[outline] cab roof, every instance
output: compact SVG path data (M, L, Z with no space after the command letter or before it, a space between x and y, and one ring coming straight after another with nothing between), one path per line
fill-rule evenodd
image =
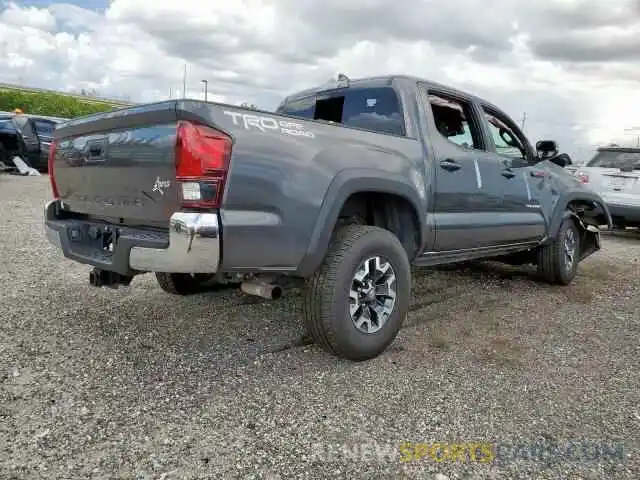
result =
M296 92L286 97L282 103L285 103L324 93L354 88L366 88L389 87L396 85L401 88L404 85L417 84L419 83L424 84L427 88L431 87L458 97L464 98L481 103L496 110L501 111L500 108L488 101L472 94L453 87L435 82L427 79L409 75L389 75L350 79L343 83L336 79L332 79L322 85L320 85Z

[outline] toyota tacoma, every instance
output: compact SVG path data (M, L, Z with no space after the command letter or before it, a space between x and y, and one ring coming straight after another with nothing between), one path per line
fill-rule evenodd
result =
M330 353L355 361L376 357L393 342L409 309L411 289L411 265L431 266L485 259L536 265L542 280L564 286L574 279L579 262L600 248L599 225L611 225L611 217L603 199L562 168L570 162L552 140L539 141L534 148L515 122L498 107L476 96L419 78L391 76L353 80L341 75L334 83L290 95L272 112L186 99L159 102L74 119L56 127L48 161L53 198L45 207L45 235L69 259L92 266L90 281L93 286L128 285L135 276L153 271L162 289L175 294L195 293L203 282L240 283L246 292L274 298L281 293L279 278L304 281L303 317L312 339Z

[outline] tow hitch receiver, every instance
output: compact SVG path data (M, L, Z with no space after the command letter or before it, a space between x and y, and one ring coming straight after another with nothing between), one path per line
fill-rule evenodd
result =
M95 287L101 287L105 286L110 288L117 289L120 285L127 286L130 284L133 278L132 276L125 276L115 272L107 271L95 268L90 272L89 279L90 284Z

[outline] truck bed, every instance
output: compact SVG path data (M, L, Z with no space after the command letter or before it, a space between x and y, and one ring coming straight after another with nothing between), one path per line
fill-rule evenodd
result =
M338 193L340 182L347 178L374 175L406 184L408 179L416 182L415 192L424 181L424 164L420 142L405 137L381 134L326 122L308 120L217 103L186 100L173 100L88 116L61 124L55 131L56 147L53 159L53 171L63 211L124 226L168 228L168 220L175 211L217 211L222 225L223 245L234 246L224 249L223 267L239 271L260 269L286 271L296 269L319 233L314 231L324 202L332 203L336 198L326 198L331 186L337 187L333 195ZM180 121L203 125L221 132L232 140L229 166L219 204L214 208L186 207L181 205L179 183L176 177L176 133Z

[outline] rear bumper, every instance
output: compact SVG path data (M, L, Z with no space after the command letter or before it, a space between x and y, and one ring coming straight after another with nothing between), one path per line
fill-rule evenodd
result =
M58 201L53 200L45 205L45 232L49 242L61 249L64 257L105 270L127 275L149 271L179 273L216 273L220 263L220 225L217 213L176 212L170 218L168 225L168 232L154 229L126 227L94 221L65 218L60 212ZM108 240L116 237L115 243ZM100 238L95 238L98 230Z

